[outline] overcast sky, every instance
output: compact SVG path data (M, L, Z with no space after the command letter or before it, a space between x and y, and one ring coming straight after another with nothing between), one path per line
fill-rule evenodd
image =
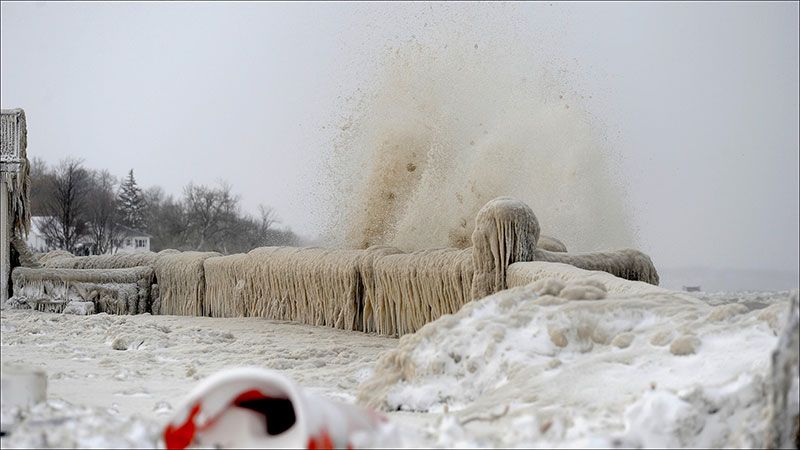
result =
M424 4L289 3L2 3L1 107L23 107L28 115L29 157L38 156L53 164L66 156L82 157L90 168L106 168L120 177L133 167L141 186L160 185L175 195L189 182L210 183L226 178L251 212L260 203L274 206L284 223L307 236L315 236L308 204L311 165L330 144L337 105L363 81L364 67L379 51L414 33L414 27L437 15ZM656 3L547 3L514 5L515 25L569 66L568 81L594 98L588 105L601 120L619 153L641 246L659 266L798 270L798 34L798 3ZM466 4L449 8L481 9L487 5ZM497 26L486 33L503 33Z

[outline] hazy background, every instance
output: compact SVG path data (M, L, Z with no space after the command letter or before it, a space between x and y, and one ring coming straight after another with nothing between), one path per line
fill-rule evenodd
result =
M798 3L661 3L456 5L325 3L302 4L206 3L1 3L0 91L2 108L24 107L28 116L29 154L53 163L69 155L82 157L90 168L106 168L120 177L133 168L142 187L158 184L175 195L190 181L209 184L226 178L248 209L262 203L274 206L285 225L310 238L319 233L309 203L318 160L334 139L341 106L369 77L377 54L437 21L461 21L486 33L502 33L511 28L542 53L542 61L588 99L587 106L614 146L630 200L640 248L651 255L668 287L702 283L706 289L787 288L798 285L798 120ZM481 22L483 8L510 17L508 24Z

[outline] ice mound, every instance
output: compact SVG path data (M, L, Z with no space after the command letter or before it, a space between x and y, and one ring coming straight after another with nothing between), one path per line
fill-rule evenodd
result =
M713 306L699 299L657 288L646 292L619 294L589 273L586 277L542 278L526 286L513 288L468 304L455 314L446 316L401 339L397 348L384 354L377 363L373 376L361 386L359 401L389 411L452 412L458 421L441 421L450 435L459 436L453 429L491 411L509 410L493 419L492 427L509 428L509 434L485 433L488 440L474 445L730 446L761 446L765 433L766 383L771 353L788 312L787 302L778 301L751 309L740 304ZM478 419L469 434L480 439L482 422Z
M66 306L63 312L65 314L86 315L95 314L95 307L94 302L88 301L70 301Z
M13 416L18 425L7 435L2 438L2 448L47 448L51 447L72 448L158 448L160 425L156 420L147 420L137 416L125 417L112 408L94 408L75 405L58 399L53 399L39 404L28 410L10 408L3 411L4 415Z

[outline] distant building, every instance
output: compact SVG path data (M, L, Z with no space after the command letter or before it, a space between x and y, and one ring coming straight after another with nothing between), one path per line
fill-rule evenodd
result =
M697 292L701 291L701 287L699 286L683 286L684 291L689 292Z
M113 250L106 253L130 253L150 251L150 240L152 236L142 231L119 225L120 229ZM45 216L36 216L31 218L31 228L26 242L29 248L33 252L42 253L54 250L58 248L56 243L45 237L41 230L42 224L49 219ZM91 255L94 247L92 240L87 237L79 241L77 247L76 254L81 255Z
M145 252L150 251L150 240L152 236L144 232L120 225L121 230L116 250L116 252L123 253Z

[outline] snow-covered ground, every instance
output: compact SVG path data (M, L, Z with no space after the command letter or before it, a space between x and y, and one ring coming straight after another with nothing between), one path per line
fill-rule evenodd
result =
M550 300L513 315L530 321L498 322L492 320L527 303L519 299L502 302L490 297L465 312L466 320L432 328L454 332L418 338L412 353L420 372L391 388L389 418L400 428L404 446L501 446L648 445L652 446L721 445L751 446L761 437L764 396L762 379L768 374L770 353L787 312L788 292L703 294L669 306L670 298L647 296L585 301ZM48 373L48 401L26 412L4 409L4 421L18 422L10 434L2 438L2 447L156 447L163 424L198 380L223 369L240 366L257 366L281 371L310 392L347 402L354 402L361 384L371 378L380 355L398 348L399 339L254 318L230 319L152 315L116 316L101 314L82 316L5 309L0 313L2 363L39 367ZM424 365L446 354L449 345L466 360L471 357L481 370L449 378ZM673 344L686 334L686 348L662 343L668 338ZM460 337L473 341L472 347L457 348ZM489 339L500 339L493 352L486 352Z

